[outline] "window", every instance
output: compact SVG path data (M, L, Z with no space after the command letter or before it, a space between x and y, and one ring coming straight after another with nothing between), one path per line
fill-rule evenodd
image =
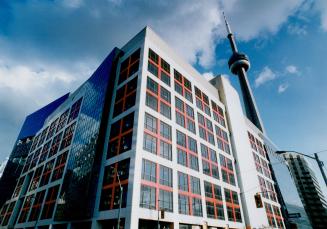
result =
M38 192L35 197L31 210L28 221L36 221L39 217L41 211L41 207L44 199L45 194L45 190Z
M82 101L82 98L81 98L78 100L73 104L69 115L68 122L69 123L75 119L76 119L79 113Z
M223 130L217 126L215 126L215 129L217 137L218 148L224 151L229 154L230 154L230 150L229 143L228 134Z
M181 172L178 172L178 182L179 190L186 191L187 193L188 189L188 176L185 174Z
M224 219L224 212L222 199L222 195L220 186L204 181L205 194L206 200L207 211L208 217L213 218L220 219ZM209 211L211 212L208 213L208 210Z
M215 218L215 211L214 204L211 202L206 201L206 205L207 215L208 218Z
M106 210L115 209L119 208L120 190L118 179L118 175L119 173L119 178L122 185L123 192L122 195L122 207L124 208L126 207L126 203L128 188L129 166L129 159L126 159L107 166L105 168L103 180L103 185L101 194L100 205L100 211Z
M31 191L37 188L39 184L41 175L42 175L43 167L44 166L42 166L38 167L35 171L34 176L31 183L29 191Z
M157 133L157 120L156 118L152 116L147 113L145 113L145 128L149 130L154 133Z
M46 163L42 176L40 183L40 187L42 187L44 185L48 184L49 180L50 180L50 176L53 169L54 163L54 159Z
M142 162L142 179L147 180L152 182L156 182L156 163L143 159Z
M201 148L203 173L207 175L211 176L217 179L219 179L219 174L217 158L216 153L215 151L203 144L201 144Z
M56 202L59 189L59 185L52 187L48 189L48 190L42 212L41 219L47 219L52 218L54 209Z
M188 100L192 103L193 103L192 90L192 86L190 81L188 80L183 76L176 70L174 70L175 86L175 91Z
M45 143L41 152L40 158L38 163L40 164L41 163L46 160L46 159L48 155L49 149L51 144L51 140L49 141L46 143Z
M184 151L180 149L177 149L178 163L179 164L186 166L187 166L187 153Z
M166 117L166 118L171 119L171 110L170 106L169 106L166 104L161 102L160 105L160 113Z
M150 72L157 77L163 81L161 82L163 82L169 86L170 86L170 66L168 62L167 62L158 55L153 50L149 49L149 53L148 70Z
M149 77L147 79L147 89L148 89L155 94L158 94L158 83L157 83Z
M181 126L188 129L190 131L195 134L195 128L194 113L193 108L192 108L177 97L175 97L176 115L176 123Z
M47 134L48 127L46 127L42 132L40 136L39 143L38 141L38 146L41 146L43 143Z
M177 138L177 144L183 147L186 147L186 135L181 132L177 130L176 132Z
M169 91L163 87L160 88L161 98L163 99L170 104L171 102L171 95Z
M172 187L172 169L164 166L162 165L160 165L160 184L167 186Z
M179 213L182 214L188 215L190 214L189 207L189 198L187 196L179 194L178 198L179 202Z
M171 130L172 132L171 126L162 121L160 121L160 132L161 136L169 140L171 140Z
M27 219L28 213L29 213L32 201L32 200L34 197L33 193L32 195L27 196L25 199L21 212L20 216L18 220L18 223L22 223L26 221Z
M197 151L197 145L196 140L192 138L187 136L181 132L177 130L177 151L178 163L185 166L189 167L197 171L199 170L198 160Z
M161 140L160 143L160 156L169 160L172 160L172 148L171 144L170 144L166 142Z
M173 193L169 191L161 190L159 192L159 199L160 209L164 209L164 210L169 212L173 212Z
M51 138L54 134L57 126L57 121L58 123L59 118L55 119L50 125L50 127L48 133L46 140L47 138L47 140Z
M144 185L141 185L140 200L140 207L144 208L155 209L156 207L156 189L153 187L148 186Z
M148 134L144 133L143 149L151 153L156 154L157 154L157 139L154 137Z
M52 142L52 143L49 154L49 158L56 154L59 148L59 147L61 140L61 139L63 132L61 132L55 136Z
M113 117L115 117L124 112L135 105L136 98L136 94L137 84L138 77L136 76L126 84L121 87L118 90L117 88L116 94L114 108Z
M65 130L61 144L60 149L61 150L69 146L70 146L70 145L72 141L73 136L76 124L76 122L73 123L65 129Z
M132 112L114 123L111 126L109 141L109 150L107 155L107 159L123 153L131 149L132 145L133 126L134 122L134 112Z
M197 153L197 144L196 140L190 137L188 137L188 141L189 147L188 147L192 152Z
M199 171L198 157L191 154L189 154L190 166L190 168L194 170Z
M235 186L236 185L234 173L233 169L233 165L232 160L220 154L219 156L220 160L221 170L223 181L227 183L231 184Z
M62 178L66 163L67 159L68 151L65 152L58 156L56 162L52 177L51 181L54 181Z
M206 113L209 116L211 116L211 111L209 105L209 101L208 96L199 89L196 86L195 88L196 100L196 104L198 108L199 109Z
M60 117L56 132L59 132L65 125L68 117L69 111L69 109L67 109Z
M238 194L235 192L228 189L224 189L225 195L225 199L227 203L228 201L227 210L228 221L238 222L242 222L241 214L240 212L240 208L238 200Z
M214 136L213 133L213 128L212 123L209 119L205 118L202 114L198 113L198 123L199 127L200 137L208 142L214 146L215 146Z
M190 179L191 177L190 181L191 179L191 189L192 193L201 195L200 180L201 179L191 176Z
M197 198L192 198L192 207L193 215L196 216L202 216L202 203L201 199Z
M138 49L134 52L121 63L119 77L118 84L120 84L131 76L138 71L139 67L140 49Z
M217 105L214 101L211 101L211 102L213 113L214 120L220 124L221 126L226 127L225 119L224 116L224 112L222 108Z
M158 102L157 98L152 95L151 96L148 92L146 95L146 105L156 111L158 111Z

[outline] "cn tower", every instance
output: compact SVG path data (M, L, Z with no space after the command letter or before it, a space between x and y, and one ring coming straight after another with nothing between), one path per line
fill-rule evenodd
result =
M245 54L238 52L238 50L231 30L224 13L223 14L224 18L228 35L227 36L228 40L229 40L232 51L233 52L228 62L229 68L233 74L238 76L241 89L242 93L245 112L248 119L259 129L264 133L264 129L254 98L247 77L247 71L249 70L250 66L249 58Z

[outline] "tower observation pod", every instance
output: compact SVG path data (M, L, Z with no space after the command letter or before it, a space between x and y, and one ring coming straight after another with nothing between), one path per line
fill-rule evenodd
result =
M262 123L250 86L248 81L246 72L250 69L250 62L248 56L243 53L238 52L238 50L234 38L234 36L231 30L224 13L223 14L225 23L228 35L227 36L228 40L229 40L232 51L233 52L228 62L229 68L231 73L238 76L242 94L243 98L244 107L247 118L259 129L264 133L264 129Z

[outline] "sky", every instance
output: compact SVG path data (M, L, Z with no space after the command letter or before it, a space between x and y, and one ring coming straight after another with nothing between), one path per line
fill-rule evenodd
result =
M226 37L226 32L222 18L222 10L226 14L236 38L239 50L247 54L251 61L251 68L247 74L268 135L281 150L294 150L309 154L327 149L327 71L323 57L327 50L327 0L203 0L174 1L162 0L24 0L1 0L0 5L0 161L4 160L11 151L25 117L29 114L69 91L73 91L88 78L114 46L120 47L144 27L148 25L205 77L209 77L220 73L229 75L233 84L237 86L236 77L230 75L227 62L231 52ZM327 164L327 151L318 154Z

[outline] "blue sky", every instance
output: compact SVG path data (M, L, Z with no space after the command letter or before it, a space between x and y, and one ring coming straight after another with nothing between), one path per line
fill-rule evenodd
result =
M223 9L228 17L240 50L249 55L252 66L248 74L265 127L270 137L280 148L300 151L308 154L327 149L327 71L324 65L324 55L327 50L327 2L323 0L277 0L273 1L251 0L202 1L192 0L187 1L111 0L54 0L0 1L0 162L10 153L25 116L56 98L77 88L96 68L114 46L120 47L146 25L150 26L169 44L174 48L202 73L207 76L220 73L229 74L227 63L230 53L229 45L225 38L226 34L221 15ZM327 164L327 151L319 155ZM235 78L231 76L232 82L236 84Z

